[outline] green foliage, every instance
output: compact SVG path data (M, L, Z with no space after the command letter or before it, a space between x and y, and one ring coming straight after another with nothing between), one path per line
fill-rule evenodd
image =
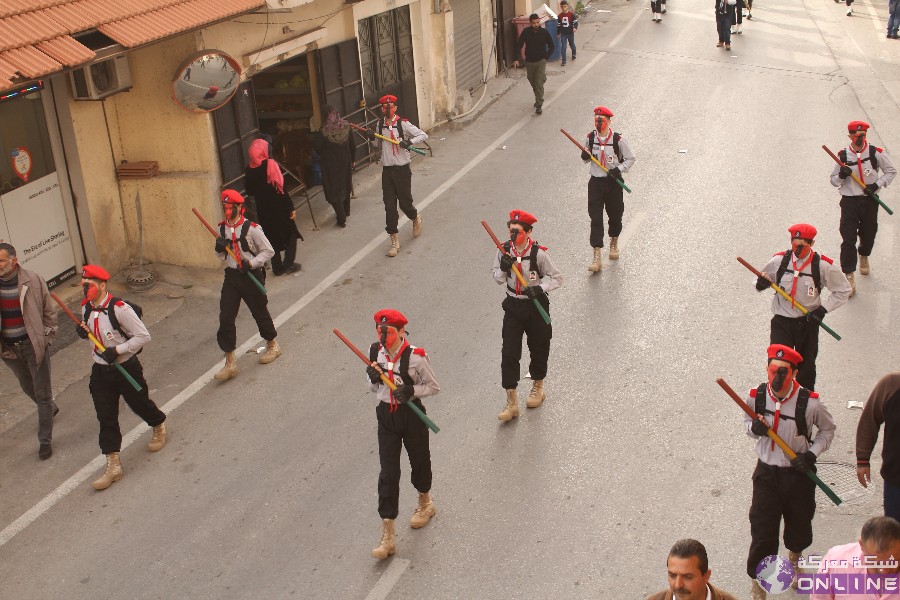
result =
M580 15L585 12L585 7L583 2L581 1L583 0L579 0L576 4L575 9L574 11L576 15Z

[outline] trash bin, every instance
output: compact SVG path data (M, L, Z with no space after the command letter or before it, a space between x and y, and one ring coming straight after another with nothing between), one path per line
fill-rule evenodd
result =
M545 4L535 11L540 17L542 26L547 30L553 40L555 47L548 60L553 61L560 59L560 50L558 41L556 37L557 31L557 15ZM523 30L531 25L528 15L514 17L511 21L516 26L516 44ZM524 47L523 51L517 56L517 60L524 61Z

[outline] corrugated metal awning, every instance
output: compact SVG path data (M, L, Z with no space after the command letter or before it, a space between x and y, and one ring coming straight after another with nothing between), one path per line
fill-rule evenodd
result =
M213 23L264 6L265 0L3 0L0 4L0 91L14 87L26 80L44 76L88 62L96 55L91 49L77 41L72 35L95 29L127 48L133 48Z

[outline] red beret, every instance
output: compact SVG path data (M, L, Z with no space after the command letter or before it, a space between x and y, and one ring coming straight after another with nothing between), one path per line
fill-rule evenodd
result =
M607 107L603 106L599 106L594 109L594 115L600 115L608 117L613 117L613 113Z
M527 212L517 209L510 212L509 216L509 220L513 222L517 222L531 226L537 222L537 218L533 215Z
M379 104L385 104L389 103L396 104L397 102L397 97L393 95L384 95L386 96L382 96L379 100Z
M88 279L93 279L103 281L108 281L110 277L109 273L101 267L96 265L84 265L82 273L82 277Z
M803 223L792 225L788 230L791 234L791 239L806 239L811 241L815 239L817 232L816 228L811 225Z
M868 130L870 126L869 124L863 121L856 120L852 121L848 124L848 131L852 133L859 132L864 132Z
M404 315L397 310L389 309L384 309L375 313L374 318L376 324L384 324L398 328L403 327L409 322Z
M236 204L243 204L245 200L241 194L235 190L230 189L222 190L221 196L221 200L223 203Z
M775 359L787 361L796 367L803 359L799 353L790 347L780 344L773 344L768 347L767 355L769 359Z

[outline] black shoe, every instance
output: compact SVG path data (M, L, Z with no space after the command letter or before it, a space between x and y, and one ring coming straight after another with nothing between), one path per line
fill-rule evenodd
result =
M60 411L59 407L54 404L54 409L53 416L55 417Z
M572 61L576 60L576 56L574 54L571 56L571 60L574 60Z
M275 270L273 267L272 272L272 274L275 276L280 276L284 274L284 271L280 269L279 270Z
M50 443L41 443L39 450L39 458L42 460L46 460L52 456L52 448Z
M666 8L662 8L662 9L661 13L664 14L668 13L667 12Z
M563 62L562 61L561 66L565 67L563 66L566 66L566 64L567 63Z
M287 274L291 274L302 270L300 269L302 268L300 263L294 263L285 268L284 273Z
M537 106L535 111L538 115L542 114L542 108L541 106Z
M342 228L346 228L347 226L346 222L340 222L336 224Z

